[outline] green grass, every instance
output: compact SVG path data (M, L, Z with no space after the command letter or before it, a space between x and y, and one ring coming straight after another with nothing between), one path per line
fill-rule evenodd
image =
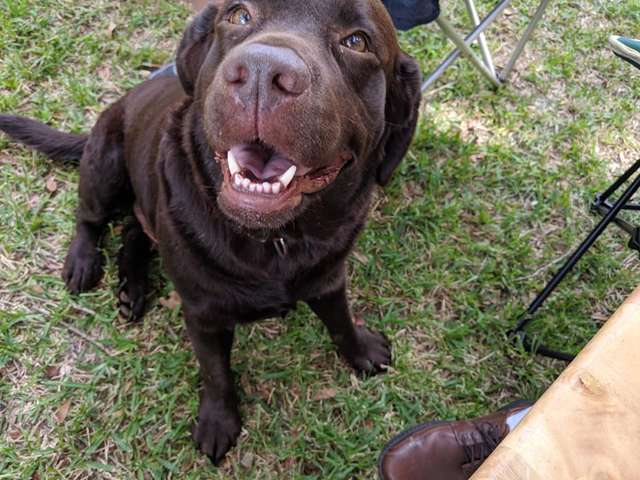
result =
M591 198L640 153L639 75L608 52L605 41L610 33L639 35L640 1L599 2L559 0L551 3L550 11L518 67L512 85L495 93L464 60L457 63L426 97L416 142L389 188L379 193L370 223L349 265L353 311L393 339L395 362L390 374L360 381L340 362L319 322L305 307L286 321L271 321L240 329L233 362L241 387L244 426L239 445L219 470L194 450L188 434L197 408L198 374L179 312L156 304L141 325L127 326L116 318L116 275L112 259L101 287L91 293L72 298L65 290L59 274L73 227L77 173L0 139L0 479L158 479L171 478L374 479L377 454L391 435L417 422L480 415L518 398L538 398L563 368L563 364L529 356L507 342L504 334L564 256L595 224L587 209ZM65 130L87 130L106 105L145 77L144 67L170 59L188 12L173 2L50 1L4 0L0 4L0 110L39 118ZM533 326L549 344L577 351L637 284L638 264L621 234L608 232L550 301ZM403 43L430 71L450 48L433 26L402 35ZM488 37L494 47L513 40L532 2L517 1ZM158 269L156 284L162 297L172 290ZM462 18L463 6L449 1L453 18ZM106 250L116 253L118 232L115 228ZM507 48L497 54L498 65L505 61ZM57 185L53 193L45 186L52 177Z

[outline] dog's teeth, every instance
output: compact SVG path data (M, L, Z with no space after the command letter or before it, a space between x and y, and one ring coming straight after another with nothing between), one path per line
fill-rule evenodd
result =
M233 176L233 182L236 187L252 193L260 193L277 195L283 191L286 188L282 181L257 183L252 182L249 178L244 177L241 173L235 173ZM296 167L291 167L283 176L286 182L288 176L294 177ZM287 181L290 183L291 179Z
M292 166L282 175L279 178L280 183L282 184L284 188L287 188L293 179L297 170L297 169L296 165Z
M228 151L227 159L228 163L228 167L231 175L233 177L236 173L240 172L240 168L234 155L231 151Z

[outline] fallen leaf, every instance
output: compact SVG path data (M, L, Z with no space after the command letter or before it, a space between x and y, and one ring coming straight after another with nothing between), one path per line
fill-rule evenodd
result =
M4 154L0 154L0 165L17 165L17 161L14 158ZM4 91L0 88L0 94L4 94L4 93L8 94L9 92L8 90Z
M97 70L97 75L104 81L110 81L112 77L112 73L110 67L106 65L102 65L104 66L100 66Z
M366 265L369 263L369 259L367 256L357 250L353 252L353 254L354 258L359 262L364 265Z
M48 366L45 370L45 376L50 379L52 379L59 376L60 374L60 367L55 365L50 365L52 366Z
M47 271L52 272L56 271L60 269L60 264L55 262L46 262L43 264L43 268Z
M280 335L280 324L276 324L270 325L266 324L262 326L264 335L269 339L273 339Z
M107 29L107 35L112 38L114 32L117 27L117 24L111 21Z
M173 310L177 308L181 305L181 299L179 295L176 291L172 291L167 298L161 298L159 302L163 307Z
M58 187L57 183L54 176L52 175L47 178L45 186L46 186L46 190L51 193L55 193L57 191Z
M319 401L326 400L334 398L337 394L337 390L333 388L326 388L318 391L313 398L315 401Z
M265 383L261 383L255 386L256 392L260 397L263 400L268 404L271 404L271 402L275 389L269 381Z
M249 469L252 467L254 460L254 455L251 453L246 453L242 458L240 462L240 463L245 469Z
M67 400L67 401L60 405L54 415L57 422L59 423L63 423L67 416L69 412L71 404L71 400Z
M295 459L290 457L280 464L281 466L281 472L289 474L295 466L296 462L296 460Z

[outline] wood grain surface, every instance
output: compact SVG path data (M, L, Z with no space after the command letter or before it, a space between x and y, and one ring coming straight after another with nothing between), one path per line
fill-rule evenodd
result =
M514 431L510 433L472 478L472 480L604 480L610 479L633 480L640 479L640 290L639 287L620 308L539 400Z

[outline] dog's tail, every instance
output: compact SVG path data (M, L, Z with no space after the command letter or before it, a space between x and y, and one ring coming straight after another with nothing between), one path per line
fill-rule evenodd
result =
M0 131L2 131L15 141L25 145L45 155L54 160L66 162L78 162L82 156L84 148L88 139L88 135L84 134L74 134L61 132L35 120L17 116L0 114Z

